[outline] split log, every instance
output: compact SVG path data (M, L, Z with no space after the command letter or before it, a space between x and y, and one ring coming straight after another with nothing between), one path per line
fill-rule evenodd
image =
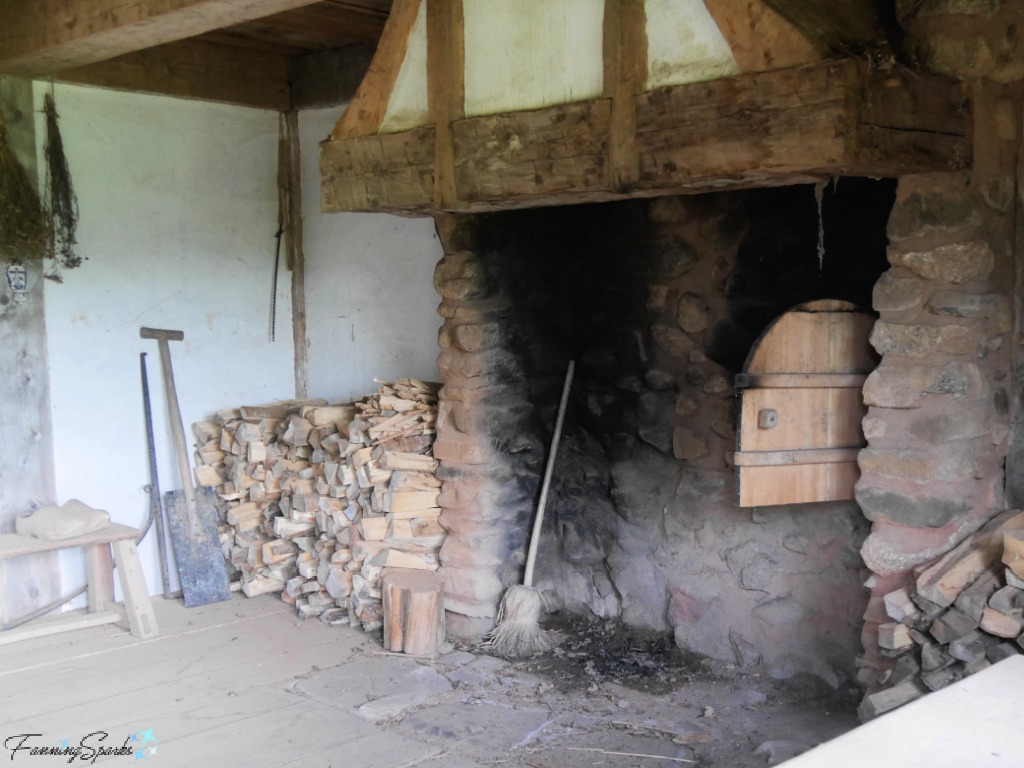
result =
M433 655L445 640L444 581L442 577L429 571L398 571L390 572L383 577L384 631L384 645L387 650L419 656Z

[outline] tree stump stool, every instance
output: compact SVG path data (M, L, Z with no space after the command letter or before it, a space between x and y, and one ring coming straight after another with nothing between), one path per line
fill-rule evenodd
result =
M434 655L445 640L444 579L436 573L428 570L408 570L402 569L382 575L382 587L384 622L384 645L387 650L421 656Z

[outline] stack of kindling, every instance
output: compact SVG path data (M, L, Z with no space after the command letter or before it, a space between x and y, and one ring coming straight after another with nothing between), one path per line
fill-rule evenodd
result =
M895 665L882 681L892 686L867 696L859 709L862 719L867 720L985 668L1009 656L1024 652L1024 513L1009 510L936 561L916 570L914 583L884 596L884 609L889 620L879 626L879 643L883 654L895 658Z
M385 568L438 569L438 553L446 534L438 523L440 482L433 474L438 464L432 457L439 384L404 378L392 383L382 382L377 394L333 404L320 400L295 401L220 411L213 419L192 425L197 441L195 475L198 484L215 487L228 508L220 531L223 550L233 577L247 597L276 591L305 618L319 616L325 623L361 625L366 632L382 626L381 576Z

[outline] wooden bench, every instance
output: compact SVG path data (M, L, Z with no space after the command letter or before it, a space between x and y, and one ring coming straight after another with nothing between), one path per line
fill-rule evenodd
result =
M46 541L16 534L0 535L0 561L48 551L83 547L86 556L88 595L88 613L38 623L34 622L0 633L0 645L27 639L125 620L135 638L147 639L158 635L158 627L136 548L136 542L141 535L139 530L120 524L112 524L102 530L84 536L56 541ZM113 566L115 562L124 600L123 606L114 602Z

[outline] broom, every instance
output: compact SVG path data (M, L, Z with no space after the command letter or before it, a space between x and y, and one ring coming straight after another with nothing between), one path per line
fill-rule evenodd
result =
M549 488L555 462L574 372L574 361L570 361L565 380L550 451L545 472L536 516L533 527L522 585L510 587L504 594L497 616L498 622L485 644L498 655L507 658L524 658L550 651L553 645L548 633L541 629L538 622L545 601L542 593L532 587L534 571Z

